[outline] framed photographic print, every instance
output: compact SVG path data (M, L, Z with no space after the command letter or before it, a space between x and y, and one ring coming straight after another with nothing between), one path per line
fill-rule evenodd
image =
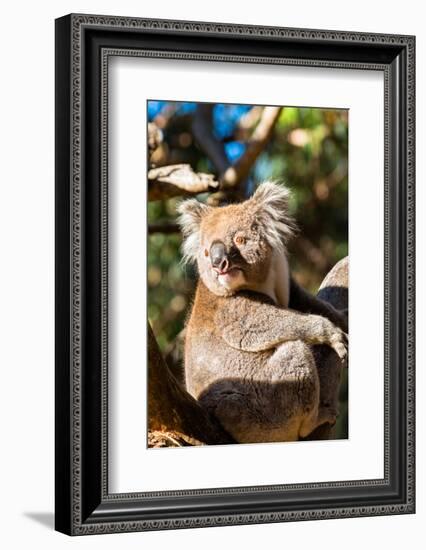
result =
M56 530L72 535L412 513L414 509L414 320L415 38L405 36L72 14L56 20Z

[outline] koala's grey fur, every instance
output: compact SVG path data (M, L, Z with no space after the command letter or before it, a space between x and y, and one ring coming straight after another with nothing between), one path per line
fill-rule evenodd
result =
M334 424L337 412L335 407L321 406L319 377L312 349L312 344L325 344L333 348L344 363L347 352L347 321L344 315L296 285L289 272L285 245L293 233L294 225L288 214L288 192L282 185L266 182L260 186L252 198L243 203L216 208L203 205L195 200L184 201L180 206L180 222L185 237L184 252L186 259L196 260L200 276L191 314L187 325L185 347L185 377L187 390L217 417L227 431L239 442L291 441L308 436L316 427L326 422ZM223 254L220 265L209 256L215 243L219 243Z

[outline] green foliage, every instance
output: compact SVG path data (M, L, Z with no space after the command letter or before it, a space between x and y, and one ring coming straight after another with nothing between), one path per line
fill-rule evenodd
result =
M173 342L177 334L182 330L189 297L193 291L194 286L193 277L188 277L185 269L181 262L180 247L182 237L178 233L169 235L160 233L156 233L148 237L148 316L161 349L166 350L168 345ZM149 203L148 208L148 221L168 220L175 217L175 211L176 199L168 201L161 201Z

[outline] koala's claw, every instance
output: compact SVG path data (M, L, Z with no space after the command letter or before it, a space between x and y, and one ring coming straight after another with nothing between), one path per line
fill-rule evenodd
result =
M331 339L330 344L341 360L343 365L347 366L348 354L348 338L347 334L342 331L338 331L340 332L334 334Z

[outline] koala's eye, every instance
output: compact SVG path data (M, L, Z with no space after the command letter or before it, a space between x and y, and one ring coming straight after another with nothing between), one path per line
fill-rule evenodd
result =
M235 238L235 242L237 245L241 245L245 244L246 240L245 237L241 236L236 236Z
M209 253L207 249L204 250L204 254L207 258L209 255Z

